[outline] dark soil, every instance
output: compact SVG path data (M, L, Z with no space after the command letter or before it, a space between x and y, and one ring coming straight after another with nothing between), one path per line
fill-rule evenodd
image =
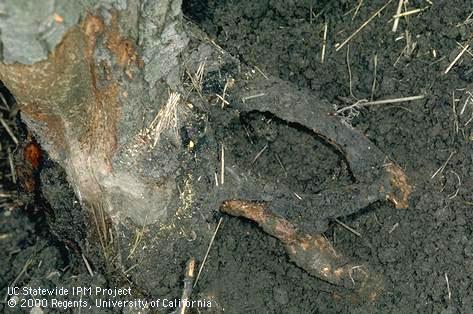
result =
M360 99L385 99L425 94L425 100L364 108L351 122L354 128L361 131L393 160L403 167L415 189L408 209L400 210L387 203L377 203L352 216L339 218L360 233L360 238L334 222L325 234L337 251L354 260L366 261L374 271L382 274L385 282L385 292L373 303L362 302L324 282L308 274L290 262L282 246L252 223L238 218L225 217L193 296L214 300L212 312L247 313L467 313L473 311L473 230L470 223L473 218L472 176L473 172L472 132L473 101L468 100L468 92L473 92L472 53L466 52L448 73L443 73L462 49L458 44L467 45L473 31L473 20L466 20L473 8L470 1L442 1L430 6L426 0L410 1L405 11L429 5L425 11L400 20L398 31L393 34L391 17L396 13L397 1L392 1L378 18L374 19L338 52L335 45L342 42L376 11L384 5L386 1L363 1L357 11L357 1L311 1L189 0L184 3L186 16L206 31L220 46L256 69L291 82L301 88L305 88L340 107ZM352 179L343 157L311 133L267 115L253 113L231 119L229 123L216 128L216 135L236 164L274 186L289 186L296 193L307 194L350 183ZM106 285L101 276L96 276L92 283L82 261L62 243L57 242L38 212L48 207L39 202L30 215L14 196L5 202L0 197L0 312L6 286L12 283L28 262L28 271L17 280L23 285L61 286ZM6 146L15 148L7 134L0 127L1 155L0 166L1 192L13 193ZM173 294L181 289L180 275L168 273L163 275L164 294ZM325 59L321 61L325 22L328 26ZM313 215L317 209L307 208L295 220ZM50 178L60 177L52 167ZM67 208L75 206L72 195ZM433 174L445 163L443 171Z
M467 102L464 112L460 114L473 80L472 57L466 53L448 73L443 73L461 50L457 43L468 44L473 30L473 22L466 20L473 8L470 1L442 1L417 14L401 19L397 33L393 33L391 17L395 14L397 1L392 2L381 15L373 20L339 52L334 45L342 42L376 11L384 5L385 1L364 1L354 17L357 1L190 1L185 2L186 15L205 30L220 46L247 63L266 73L288 80L301 88L307 88L338 106L346 105L339 99L385 99L426 94L426 100L371 107L364 110L351 122L391 158L403 167L415 188L408 210L397 210L387 203L375 204L358 215L341 219L362 234L360 238L335 223L326 234L337 250L353 259L368 261L374 270L384 275L386 292L373 304L360 303L347 297L337 298L330 293L330 287L289 263L284 251L278 242L261 231L252 223L235 218L227 218L219 232L199 285L199 294L203 296L213 295L221 308L230 313L413 313L465 313L473 310L473 297L471 280L473 276L473 230L468 222L472 219L472 123L466 124L473 114L473 103ZM345 184L350 180L342 158L311 136L261 115L244 118L249 135L236 121L236 127L225 130L226 146L259 176L291 186L295 192L315 192L333 184ZM328 27L325 60L321 62L324 26L327 21ZM427 1L410 1L407 10L427 6ZM235 145L235 138L247 137L246 144ZM452 155L443 172L431 177ZM253 163L253 159L267 143L267 150ZM406 31L412 37L406 49ZM374 59L377 55L376 78L374 78ZM452 106L452 93L455 97L455 113ZM351 91L347 62L351 73Z
M98 272L92 278L88 273L81 256L75 251L71 241L64 236L80 228L75 228L69 224L62 224L58 222L66 218L51 215L51 206L63 211L57 211L64 216L70 216L78 212L80 207L72 191L66 182L63 170L50 162L42 162L41 169L42 183L45 193L58 194L59 204L50 204L46 202L38 186L32 191L25 190L27 181L31 184L39 184L38 173L30 173L23 157L23 152L26 146L32 141L20 120L14 99L0 83L0 92L3 98L0 105L0 115L8 125L13 134L20 144L16 146L12 137L6 132L4 128L0 128L0 282L0 313L32 313L40 308L34 308L34 304L24 303L24 307L8 308L6 302L9 298L7 294L7 287L11 286L26 287L40 287L52 289L59 287L69 289L73 287L88 286L106 287L107 283L104 277ZM52 234L51 226L62 225ZM9 158L13 160L15 170L11 170ZM73 221L77 224L81 221L74 217ZM80 234L75 234L79 239L84 237ZM105 308L100 312L109 312Z

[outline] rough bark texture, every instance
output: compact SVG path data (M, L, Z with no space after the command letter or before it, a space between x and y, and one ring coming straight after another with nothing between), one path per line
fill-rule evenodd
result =
M159 294L166 278L180 272L181 264L191 256L201 260L211 235L214 212L223 200L241 198L272 201L277 213L286 217L296 216L278 202L289 190L274 190L271 185L232 166L231 155L225 158L225 181L215 188L214 173L221 174L220 145L215 136L215 128L243 112L266 112L322 136L345 156L354 178L354 185L303 197L300 206L314 206L314 216L294 221L299 228L318 233L324 231L330 218L349 214L376 201L389 199L399 208L406 207L411 189L402 170L362 135L344 124L340 117L329 115L330 106L313 95L272 77L263 77L227 54L209 40L192 25L183 22L179 1L87 1L70 3L59 1L39 1L29 8L26 3L13 1L5 4L4 10L8 17L2 23L3 62L0 66L0 78L19 102L23 119L51 159L62 168L81 206L58 203L56 190L61 190L60 184L53 183L57 168L46 169L42 175L44 196L63 219L55 222L57 233L69 240L96 265L110 266L124 277L129 277L143 293ZM12 41L9 31L9 18L30 22L34 10L50 28L53 36L43 44L43 30L37 25L25 25L21 30L23 35ZM210 105L218 94L223 99L220 106ZM198 71L205 64L205 77L199 80ZM157 258L166 258L170 262L155 266ZM31 47L21 52L16 48L20 43ZM63 225L74 224L69 231ZM102 255L97 254L97 247L101 247ZM85 236L76 235L79 228ZM41 43L42 50L35 47Z
M165 209L173 188L164 182L161 187L151 186L134 175L133 163L139 162L138 158L129 156L137 151L135 145L142 130L146 128L153 115L167 100L167 87L177 88L179 69L177 56L188 40L184 35L180 37L177 29L180 23L179 2L160 1L158 5L130 1L126 5L126 10L119 11L120 6L107 8L101 2L93 6L79 6L83 9L71 8L75 12L81 12L82 19L78 25L74 24L65 31L61 42L50 51L50 55L40 61L35 57L19 57L15 59L7 59L1 69L1 79L10 89L21 105L22 117L35 133L44 149L49 153L51 158L65 168L80 200L89 205L104 201L109 212L113 212L112 207L124 202L134 203L124 215L143 225L146 216L151 223L165 214ZM174 170L171 162L167 160L164 166L146 174L153 179L161 179ZM62 25L69 20L69 16L57 16L54 23ZM25 58L36 63L29 65L5 63L12 61L21 62ZM26 8L20 20L29 20L30 9ZM146 199L157 205L153 211L149 203L143 200L143 194L147 194ZM108 190L109 198L101 201L103 193L102 189ZM12 12L23 3L11 3ZM139 54L135 47L139 41L142 49ZM150 147L146 143L139 148L145 151ZM117 200L116 194L129 194ZM113 160L115 154L121 154L119 160ZM49 14L59 15L54 8ZM140 12L146 12L146 16L139 17Z
M2 22L3 62L0 66L0 78L16 98L19 103L23 120L52 160L65 170L67 178L83 210L82 214L64 215L64 211L76 212L77 206L55 208L57 212L55 216L64 218L53 225L71 226L68 236L59 231L63 239L74 239L75 245L98 266L114 259L120 269L121 248L117 235L120 228L134 232L135 227L159 222L173 225L171 218L184 203L179 198L176 183L179 156L186 153L175 134L185 122L185 115L173 124L160 129L160 143L154 143L153 138L156 131L149 127L153 119L164 106L171 91L182 93L180 61L177 57L187 45L188 39L183 31L180 1L73 1L39 1L34 3L26 1L11 1L4 4L3 11L6 15ZM63 196L51 191L61 191L60 186L53 184L43 184L44 195L54 208L58 198ZM44 171L43 180L50 183L51 172ZM98 242L104 255L95 254ZM77 229L88 236L79 239ZM22 27L10 27L13 20ZM84 226L76 216L83 216ZM187 108L180 102L179 107Z

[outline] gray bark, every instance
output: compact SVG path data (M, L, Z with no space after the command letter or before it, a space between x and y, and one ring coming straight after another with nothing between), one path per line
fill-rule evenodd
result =
M16 98L21 111L21 117L51 159L58 165L58 169L45 169L42 174L44 195L56 212L52 227L53 231L85 255L97 269L108 270L123 276L125 269L133 265L136 256L152 261L156 252L142 252L141 243L134 243L133 238L147 225L155 226L149 240L158 239L166 244L166 237L177 233L194 234L190 229L193 225L202 223L206 216L193 214L189 188L192 182L183 171L189 153L176 136L178 130L198 115L189 111L181 96L171 123L157 130L152 122L165 108L171 92L181 95L185 92L181 80L183 71L180 57L190 40L184 30L180 1L89 1L45 0L41 1L6 1L1 8L3 14L0 20L2 51L0 78ZM72 196L66 190L67 183L56 180L61 171L65 170L65 175L80 205L81 213L77 213L77 204L61 201L61 197ZM209 231L202 227L205 232L199 236L206 238ZM160 136L159 143L154 141L157 131ZM179 194L178 185L185 189Z

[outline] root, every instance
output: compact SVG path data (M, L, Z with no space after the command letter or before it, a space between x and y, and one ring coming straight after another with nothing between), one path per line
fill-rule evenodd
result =
M173 313L180 314L184 314L187 312L189 299L192 292L194 279L195 261L195 260L192 256L188 261L186 267L185 275L184 280L184 285L183 292L182 292L180 305L177 311Z
M355 294L359 298L373 301L379 296L383 289L383 283L381 277L377 274L370 272L366 265L351 263L336 252L328 241L323 235L319 234L312 235L299 233L294 225L285 219L274 214L267 209L267 204L262 202L255 202L240 200L230 200L225 202L220 206L220 211L227 214L252 220L257 223L264 231L282 242L292 262L312 275L323 280L336 285L355 290Z
M288 83L275 78L268 79L247 74L244 79L238 80L233 89L233 99L229 102L241 112L250 112L254 111L271 114L287 122L297 124L308 129L334 147L345 157L355 181L353 185L334 191L321 192L318 196L319 201L312 204L318 207L326 209L333 214L348 215L377 201L390 200L398 210L407 208L410 194L412 189L402 168L391 161L389 157L360 132L346 125L343 118L330 111L332 106L328 102L318 99L308 91L298 90ZM346 211L349 205L351 212Z

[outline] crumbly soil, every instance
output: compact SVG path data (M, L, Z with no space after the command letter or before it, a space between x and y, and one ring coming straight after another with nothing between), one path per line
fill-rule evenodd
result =
M255 224L241 219L223 216L223 220L193 296L214 300L213 312L250 313L466 313L473 310L473 230L469 223L473 218L472 174L473 104L468 98L473 89L472 53L468 50L445 75L446 70L470 39L473 31L473 19L467 20L473 6L472 2L461 0L436 2L430 6L428 1L409 1L405 11L428 6L424 11L401 19L397 33L391 32L397 1L393 1L338 52L336 44L341 43L387 2L383 1L362 1L358 9L356 1L311 1L189 0L184 3L186 16L206 31L217 44L259 71L279 77L324 98L339 107L354 103L358 99L379 100L426 94L425 99L363 108L351 121L352 126L363 133L393 160L404 168L414 188L409 208L400 210L387 203L377 203L352 216L338 218L360 233L360 237L334 222L325 234L336 250L353 260L365 261L384 278L385 291L374 303L368 303L357 299L308 274L290 262L279 242L260 230ZM253 113L234 118L215 129L215 135L233 161L265 181L291 187L296 194L288 196L287 203L298 193L314 193L335 186L350 184L352 178L343 157L311 133L267 115ZM47 231L43 220L36 212L43 208L41 202L27 212L13 201L0 203L0 312L6 287L17 279L18 284L59 286L104 285L105 281L97 275L92 283L83 262ZM2 145L0 165L2 190L12 190L6 147L14 147L8 135L0 128ZM182 285L182 274L163 274L163 290L155 293L174 297ZM164 257L156 269L179 269L171 259ZM324 62L321 58L325 22L328 26ZM302 218L311 216L317 208L308 208L300 213ZM26 263L33 266L24 274L22 269ZM75 206L72 196L68 208Z
M462 49L458 44L467 45L473 30L472 21L465 21L473 8L469 1L442 1L428 7L424 12L400 19L398 31L393 34L391 17L396 13L397 1L392 1L378 19L374 19L341 49L336 52L336 44L343 41L387 1L363 1L357 11L357 1L200 1L192 0L185 3L186 15L205 30L217 44L259 71L285 79L302 88L306 88L339 106L347 105L339 99L369 99L378 100L425 94L426 98L420 101L374 106L359 110L360 114L352 120L353 127L361 131L391 158L404 168L415 189L408 209L399 210L386 203L374 204L359 214L341 219L360 233L360 238L335 223L326 233L336 250L354 259L368 261L374 270L383 274L386 288L384 294L373 304L361 303L346 297L338 298L331 293L332 289L290 263L279 243L259 230L253 223L235 218L226 218L218 234L199 284L199 294L214 294L221 307L231 313L401 313L405 312L442 313L468 312L473 310L472 278L473 274L473 230L468 222L473 218L471 190L473 123L467 123L473 113L473 103L469 102L461 113L473 80L472 59L468 52L444 75L445 70ZM252 166L256 173L283 181L293 187L294 192L315 192L333 184L345 184L350 180L341 158L314 137L256 115L249 124L259 136L244 148L233 146L232 154L244 155L249 164L268 141L268 147ZM406 11L427 6L427 1L409 1ZM324 63L321 58L325 22L328 26ZM233 136L246 136L240 127L239 134L228 130ZM431 177L449 159L443 171ZM405 44L407 31L410 37L409 45ZM452 106L453 92L455 96L455 112ZM376 55L376 77L374 61Z

